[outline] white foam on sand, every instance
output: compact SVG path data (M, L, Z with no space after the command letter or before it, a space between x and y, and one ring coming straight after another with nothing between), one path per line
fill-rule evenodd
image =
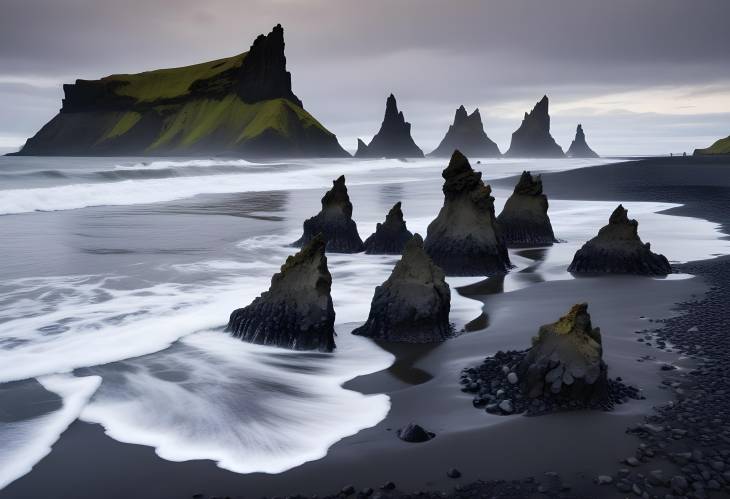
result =
M386 395L365 395L340 387L344 382L355 376L386 368L392 363L392 355L374 348L369 340L342 333L337 339L337 352L332 354L295 352L245 343L217 332L202 332L185 338L181 345L156 355L126 362L120 374L105 377L104 383L92 402L82 411L81 420L102 424L107 434L118 441L153 446L160 457L172 461L207 459L216 461L220 467L239 473L279 473L308 461L324 457L329 447L341 439L376 424L385 417L391 405Z
M29 420L0 424L0 489L31 471L34 465L51 452L52 446L73 421L77 419L84 406L101 383L101 378L96 376L77 378L60 375L40 377L39 382L48 390L54 392L62 398L62 407L56 411Z

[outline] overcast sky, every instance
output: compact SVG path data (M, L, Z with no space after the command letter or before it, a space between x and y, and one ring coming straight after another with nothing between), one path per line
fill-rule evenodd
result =
M357 136L369 140L380 125L387 95L393 92L412 127L414 139L427 153L439 143L459 105L480 108L487 134L505 151L522 117L544 93L549 96L554 138L567 150L578 122L584 126L589 144L602 155L645 154L691 151L730 134L730 0L506 0L502 1L356 0L0 0L0 151L15 150L60 109L63 84L79 78L97 78L109 74L191 64L246 51L257 34L267 32L277 23L284 25L287 57L295 93L303 100L305 108L336 134L345 148L354 150Z

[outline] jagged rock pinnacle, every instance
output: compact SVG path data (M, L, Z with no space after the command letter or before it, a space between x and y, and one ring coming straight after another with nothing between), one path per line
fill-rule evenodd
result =
M587 145L584 132L581 124L577 125L575 138L572 143L566 154L568 157L579 158L596 158L600 156L596 153Z
M504 156L517 157L564 157L563 151L550 134L549 100L547 96L544 96L534 107L530 113L525 113L523 120L519 128L513 133L510 147Z
M497 218L498 224L507 245L515 247L550 245L556 241L548 214L548 202L547 197L543 192L541 176L532 176L530 172L524 171L521 176L512 194L505 204L504 209Z
M413 235L407 228L401 208L401 202L397 202L391 209L387 215L384 223L377 223L376 230L371 236L367 238L364 244L365 252L369 254L401 254L406 244Z
M411 136L411 124L406 122L402 112L398 110L395 96L390 94L386 102L386 108L384 118L380 129L367 146L362 148L358 144L358 152L355 157L375 157L396 158L423 157L423 152L415 143Z

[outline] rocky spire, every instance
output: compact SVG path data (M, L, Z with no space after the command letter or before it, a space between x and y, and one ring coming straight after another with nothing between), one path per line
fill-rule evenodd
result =
M297 246L303 246L320 233L326 242L327 251L346 253L355 253L363 250L363 243L358 233L356 224L352 217L353 207L348 194L344 176L341 176L333 182L333 187L323 197L321 201L322 209L317 215L306 220L303 225L303 236L293 244Z
M484 131L478 107L468 116L466 110L462 104L456 111L453 123L449 128L445 136L439 145L429 156L449 157L455 150L459 150L468 156L487 157L497 157L501 155L497 145L489 138Z
M386 102L386 108L384 118L379 131L373 138L369 145L365 148L361 149L359 143L357 157L379 157L394 158L423 157L423 151L416 145L411 136L411 124L405 121L403 113L398 110L396 100L393 94L390 94Z
M602 348L600 330L592 326L586 303L574 305L567 314L554 323L541 326L532 346L518 368L518 374L524 394L531 398L544 397L558 397L583 402L595 401L606 398L608 394L607 368L602 359Z
M671 266L663 255L651 252L650 244L642 242L638 234L638 221L628 219L627 210L620 204L612 214L607 225L600 229L598 235L586 243L577 251L571 264L568 269L571 273L584 274L616 273L623 274L664 275L671 273Z
M291 91L291 75L286 69L286 58L284 52L284 31L281 25L277 24L268 35L259 35L254 41L245 57L238 74L238 86L237 93L244 102L255 102L278 98L285 98L302 107L302 101Z
M548 202L547 197L543 192L541 176L533 176L527 171L523 171L513 193L506 202L503 210L497 218L500 229L507 245L515 247L550 245L556 241L548 214Z
M491 188L481 180L481 173L473 170L466 157L457 150L453 154L448 166L441 174L445 181L443 186L444 204L436 218L428 227L425 249L434 261L438 265L449 275L486 275L503 272L511 267L505 243L495 219L494 206L494 199L491 195Z
M406 226L401 208L401 202L397 202L391 209L387 215L384 223L377 223L376 230L371 236L367 238L364 244L365 252L369 254L401 254L406 244L413 236Z
M364 325L354 330L353 334L361 335L392 342L425 343L444 341L450 334L452 330L448 320L450 307L450 289L445 280L443 271L433 263L423 248L423 241L420 235L416 234L407 243L401 257L387 280L375 290L368 319Z
M235 310L231 315L227 329L234 336L248 342L281 347L298 350L312 350L331 351L335 348L334 335L334 324L335 314L330 293L332 281L327 265L324 239L316 235L297 253L287 258L280 271L272 277L270 289L259 296L247 307Z
M519 128L513 133L510 147L504 156L517 157L564 157L563 151L550 134L549 100L545 95L535 106L529 114L525 113L523 120Z
M358 138L357 141L357 149L355 155L355 157L366 157L367 155L367 146L362 139Z
M566 154L568 157L579 158L598 158L599 156L587 145L584 132L581 124L577 125L575 138L571 144Z

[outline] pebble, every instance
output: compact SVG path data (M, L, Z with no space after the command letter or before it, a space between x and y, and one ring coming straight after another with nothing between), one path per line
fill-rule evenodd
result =
M454 468L451 469L447 471L447 476L450 478L457 478L461 477L461 473L458 469Z

